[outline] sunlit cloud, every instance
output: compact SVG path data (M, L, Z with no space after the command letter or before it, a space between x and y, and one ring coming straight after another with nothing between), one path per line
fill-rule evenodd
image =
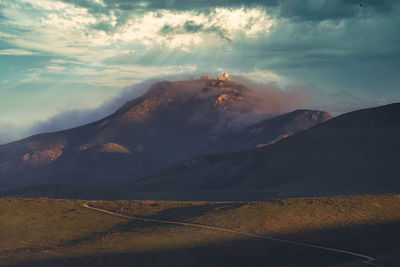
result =
M119 47L133 45L139 46L144 49L161 46L170 49L181 49L187 52L200 45L205 46L214 46L221 45L229 40L241 38L254 38L260 35L268 35L275 22L263 9L253 9L239 8L235 9L217 8L206 14L196 11L176 11L162 10L131 14L123 25L117 25L117 17L112 10L109 14L93 15L84 8L75 7L74 5L56 1L38 0L20 0L15 3L7 2L3 11L4 16L8 19L9 26L18 29L25 29L14 36L8 34L8 42L25 49L32 49L43 52L72 57L85 61L96 61L119 54ZM27 9L28 4L31 8Z
M272 83L270 82L279 83L283 84L286 80L286 78L277 74L272 71L266 70L260 70L256 68L254 70L247 72L243 72L237 71L232 72L231 75L243 77L247 77L246 78L259 83ZM223 71L223 68L218 70Z
M134 17L127 21L126 27L123 32L118 32L114 36L117 40L126 41L133 41L140 42L148 47L157 46L164 46L171 49L176 48L180 48L188 51L192 48L198 45L209 46L213 46L225 41L240 38L254 38L261 34L266 35L271 29L274 24L274 20L270 18L264 10L258 9L232 9L218 8L207 14L201 13L194 11L174 12L165 10L154 12L147 12L142 16Z

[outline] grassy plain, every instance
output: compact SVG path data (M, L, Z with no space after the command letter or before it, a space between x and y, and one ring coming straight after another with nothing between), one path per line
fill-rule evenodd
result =
M0 265L9 266L166 266L335 266L350 262L357 267L359 259L355 257L308 248L299 247L272 241L250 238L236 234L186 226L178 226L159 223L130 220L81 207L87 201L47 199L10 199L2 198L0 202ZM94 206L126 215L193 223L221 227L251 233L261 234L320 245L349 250L376 257L378 263L388 266L400 266L400 242L400 195L369 195L364 196L290 199L259 202L189 202L155 201L90 201Z

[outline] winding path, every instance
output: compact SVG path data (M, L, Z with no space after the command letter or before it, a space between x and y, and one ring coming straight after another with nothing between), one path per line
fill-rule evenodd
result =
M152 219L140 217L128 216L109 211L102 209L96 208L85 203L86 204L81 205L86 208L112 215L128 219L137 220L148 222L154 222L168 224L194 227L220 231L233 233L251 237L270 240L289 244L299 246L313 248L333 252L345 254L362 258L361 262L367 265L374 266L382 267L384 266L373 263L375 258L365 255L354 252L338 249L310 244L271 237L263 235L253 234L234 230L217 227L198 224L181 222L173 221Z

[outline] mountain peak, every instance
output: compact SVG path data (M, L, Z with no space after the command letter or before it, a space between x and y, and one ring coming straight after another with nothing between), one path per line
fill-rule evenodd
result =
M125 104L117 113L120 114L122 120L129 122L140 122L158 115L160 113L178 112L177 108L182 108L181 112L190 113L194 113L207 110L215 115L221 112L237 112L241 113L251 112L256 106L261 104L260 100L248 89L244 86L226 78L222 79L205 79L172 82L166 81L158 82L152 85L150 89L144 95ZM234 104L241 103L238 105Z
M0 184L3 188L42 183L106 186L118 184L147 175L182 160L203 154L234 151L255 148L261 144L267 144L312 126L323 120L315 112L308 116L303 115L283 117L279 120L266 120L254 125L254 117L261 119L259 112L266 104L260 96L243 85L232 80L226 74L215 79L208 77L195 80L169 82L165 81L154 83L145 94L128 102L113 114L101 120L76 128L54 133L43 134L0 147ZM250 134L253 130L252 126L257 127L258 135Z

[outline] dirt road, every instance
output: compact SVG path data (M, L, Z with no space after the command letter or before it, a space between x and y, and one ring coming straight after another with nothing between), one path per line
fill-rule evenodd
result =
M338 253L350 255L361 258L361 262L366 265L383 267L384 266L373 263L374 259L373 257L361 254L355 252L349 251L333 248L321 246L305 243L281 239L268 236L248 233L239 231L217 227L198 224L189 223L173 221L162 220L152 219L140 217L128 216L109 211L102 209L96 208L85 203L83 207L116 216L132 220L136 220L148 222L152 222L169 224L194 227L212 230L227 232L233 233L250 237L264 239L285 243L297 246L307 247L317 249Z

